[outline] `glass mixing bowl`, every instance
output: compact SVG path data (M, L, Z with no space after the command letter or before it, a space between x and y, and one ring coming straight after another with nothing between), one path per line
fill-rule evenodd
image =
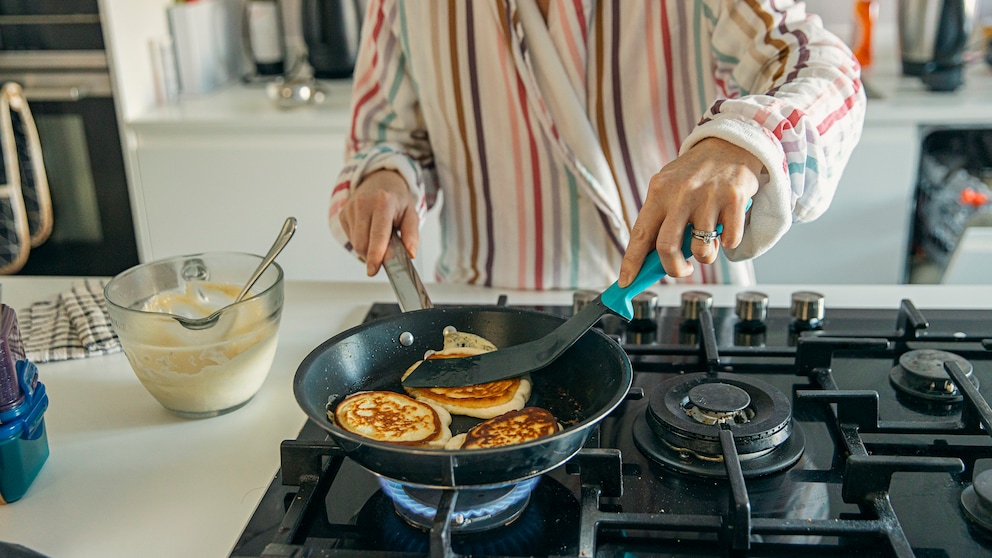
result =
M241 302L232 304L263 258L257 255L231 252L216 252L182 256L141 264L118 274L107 283L104 292L111 321L133 370L146 389L167 409L183 417L204 418L230 412L248 403L264 382L273 361L278 341L278 330L284 299L283 271L276 262L270 265ZM188 329L176 317L196 318L206 316L221 308L218 320L205 329Z

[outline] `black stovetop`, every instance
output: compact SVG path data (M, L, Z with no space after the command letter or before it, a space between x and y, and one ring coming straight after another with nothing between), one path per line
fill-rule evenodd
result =
M629 327L612 318L599 325L622 344L634 367L634 385L627 400L603 421L577 456L537 480L528 505L510 525L464 535L456 527L428 529L411 526L395 512L377 477L350 460L316 424L308 423L297 438L282 445L282 464L231 556L452 556L772 556L955 557L992 556L992 530L979 526L983 520L992 525L992 514L973 521L965 508L981 510L992 487L992 411L987 404L992 392L992 311L917 308L908 300L898 309L827 308L819 328L798 335L788 308L771 308L762 323L743 323L731 308L714 308L693 322L682 319L679 308L660 307L654 320ZM769 451L737 455L737 448L716 461L676 452L652 435L652 418L675 382L693 381L745 382L784 396L792 413L790 441ZM889 377L901 355L925 350L953 352L968 362L945 366L950 389L957 385L958 402L940 396L926 401L895 388ZM366 321L398 313L396 304L374 304ZM535 308L568 316L572 308L553 306Z

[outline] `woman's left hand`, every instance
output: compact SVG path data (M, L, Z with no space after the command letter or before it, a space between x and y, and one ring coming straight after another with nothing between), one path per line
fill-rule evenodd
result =
M645 201L636 219L621 267L619 285L625 288L636 276L647 254L656 248L666 274L673 277L684 277L693 273L693 265L682 255L682 246L686 225L691 223L693 228L700 231L715 231L718 223L723 225L723 233L710 243L694 237L691 246L693 256L702 264L715 262L720 245L732 249L742 241L747 203L757 192L763 164L748 151L719 138L706 138L663 168L651 178Z

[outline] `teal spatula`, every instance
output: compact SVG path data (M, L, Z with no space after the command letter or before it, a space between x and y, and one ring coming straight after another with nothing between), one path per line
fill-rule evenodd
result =
M655 250L646 257L637 276L629 286L622 288L615 282L584 308L550 333L536 340L486 353L468 357L425 360L402 382L403 386L424 388L437 387L456 387L486 383L518 376L538 370L550 364L593 326L608 312L614 313L629 321L633 316L632 299L667 275ZM687 225L681 250L687 259L691 257L691 225ZM722 234L723 225L717 225L716 232Z

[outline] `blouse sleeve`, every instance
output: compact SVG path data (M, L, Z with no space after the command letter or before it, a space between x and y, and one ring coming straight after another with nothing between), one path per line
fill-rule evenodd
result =
M732 261L756 257L772 247L793 224L814 220L829 208L843 169L860 137L867 103L860 78L860 66L850 50L840 39L823 28L820 17L806 14L804 4L780 0L710 1L711 45L715 76L726 97L713 103L681 148L683 152L706 137L718 137L751 151L766 167L751 210L742 243L735 249L725 251Z
M335 237L350 250L351 246L340 224L339 215L342 208L364 177L378 170L394 170L404 178L417 200L417 208L422 220L427 209L432 205L437 193L433 157L416 95L416 85L408 70L408 62L399 19L399 7L394 0L370 0L367 6L354 73L354 84L352 89L349 133L345 143L345 163L332 189L329 213L330 228Z

